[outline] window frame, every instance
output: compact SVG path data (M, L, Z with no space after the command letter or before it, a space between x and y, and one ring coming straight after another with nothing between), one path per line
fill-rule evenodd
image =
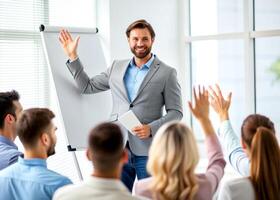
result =
M243 0L243 10L244 32L234 32L222 33L206 35L201 35L191 36L191 15L190 8L191 0L186 0L183 6L185 14L186 24L186 28L184 37L185 51L185 55L187 55L185 68L186 72L186 79L187 81L183 80L183 81L187 88L187 99L193 99L192 92L193 80L192 73L193 69L192 62L192 44L196 42L203 41L214 40L218 41L223 40L229 40L242 39L244 44L244 62L245 70L244 68L245 78L245 90L246 94L245 101L245 114L256 113L257 109L256 95L256 57L255 53L256 49L255 40L256 38L269 37L280 37L280 29L273 29L261 30L259 31L255 30L255 5L254 7L255 0ZM189 112L187 117L187 121L193 128L193 118Z

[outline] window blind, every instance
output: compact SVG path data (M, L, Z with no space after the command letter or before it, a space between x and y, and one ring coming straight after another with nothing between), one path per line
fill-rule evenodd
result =
M75 183L78 179L78 176L71 153L67 152L65 137L62 130L62 121L59 117L59 110L56 102L55 93L45 59L39 31L39 24L62 26L95 27L95 0L85 0L81 1L73 0L0 0L0 91L8 91L14 89L18 91L21 96L20 100L24 109L32 107L48 107L55 112L56 116L55 123L58 128L57 137L56 154L48 159L48 164L49 168L71 178ZM22 151L24 149L17 138L16 142Z

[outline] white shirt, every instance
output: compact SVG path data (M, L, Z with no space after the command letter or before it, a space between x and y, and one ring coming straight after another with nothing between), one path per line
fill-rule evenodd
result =
M218 132L219 138L225 150L225 154L229 161L232 167L241 175L245 177L250 175L250 162L248 157L241 146L240 141L240 140L235 133L233 129L229 120L224 120L220 125Z
M53 200L75 200L73 199L81 200L81 199L85 200L89 199L100 200L116 200L120 199L125 200L142 200L146 198L144 198L133 196L131 194L128 190L120 180L112 179L108 179L93 177L91 176L86 180L78 184L66 186L61 188L57 190L53 197Z
M237 179L231 180L226 182L221 186L220 191L218 198L218 200L255 200L255 195L253 186L249 178L239 178Z

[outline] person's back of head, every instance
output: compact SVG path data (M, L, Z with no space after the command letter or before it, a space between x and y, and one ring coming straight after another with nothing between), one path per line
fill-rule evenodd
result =
M264 127L270 130L275 134L275 132L274 123L267 117L263 115L257 114L254 114L250 115L245 118L241 127L241 136L243 141L244 141L248 148L250 148L252 140L259 126L260 127Z
M120 171L122 167L123 163L121 161L124 155L124 151L123 136L121 130L117 124L111 123L101 123L91 130L89 135L88 144L88 158L92 161L94 166L94 170L99 172L102 177L102 175L107 176L105 175L111 174L116 171Z
M55 152L54 148L56 143L56 137L55 132L56 128L52 122L52 120L55 116L53 112L46 108L32 108L24 111L18 121L16 129L17 130L17 134L25 149L25 153L27 151L33 152L31 151L39 151L38 153L46 156L47 157L54 154Z
M244 120L242 128L242 139L248 147L250 158L251 163L250 168L250 179L253 185L255 193L257 200L267 199L272 200L279 199L280 191L280 152L279 145L275 136L275 131L273 122L266 117L262 115L255 114L249 116Z
M194 136L191 130L183 124L178 122L171 122L164 125L159 129L152 143L149 153L149 158L147 167L153 178L151 186L151 190L156 199L192 199L198 190L198 185L196 177L194 173L195 168L198 164L199 158L198 150Z
M11 132L15 132L15 123L12 123L16 121L19 116L21 111L22 111L22 108L19 102L20 97L17 91L13 90L9 92L0 92L0 129L8 128L6 127L6 121L11 122L7 124L11 124ZM10 135L15 138L15 133L11 133L9 133L14 135Z

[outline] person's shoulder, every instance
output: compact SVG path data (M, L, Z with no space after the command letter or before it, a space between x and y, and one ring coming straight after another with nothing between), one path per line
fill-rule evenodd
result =
M72 198L77 197L81 197L82 192L83 194L83 189L82 191L80 184L76 185L70 184L72 185L67 185L63 187L58 188L54 194L53 199L55 200L66 199L70 199L70 197Z
M148 177L150 178L145 178L140 180L135 183L135 191L136 195L138 195L142 196L142 195L146 196L150 196L151 194L150 190L150 186L152 181L152 177Z
M132 60L130 59L115 59L114 61L113 59L112 65L121 65L127 63L128 63Z
M50 184L53 184L62 186L64 185L71 184L72 182L69 178L63 175L49 169L47 169L45 176L47 180L48 180Z
M0 178L13 178L13 177L18 175L16 174L20 171L19 168L20 167L18 163L13 163L15 164L12 164L8 166L7 166L1 170L0 171Z
M248 177L243 177L241 178L236 178L229 180L228 180L224 182L228 184L226 185L246 185L252 182L250 180Z
M248 177L245 177L241 178L237 178L225 181L222 185L222 188L224 188L229 191L235 191L236 193L249 192L253 189L253 187L251 182Z
M240 178L228 180L223 182L221 185L220 191L219 194L219 199L249 199L247 200L255 199L255 194L253 186L251 182L248 177L243 177L245 178Z
M136 185L135 186L139 188L145 188L150 186L148 185L150 185L152 181L152 177L147 177L149 178L145 178L140 180L135 183Z
M163 61L157 57L155 57L153 62L154 62L155 65L158 65L162 68L171 70L175 70L175 68L170 66L170 65L167 64Z
M133 195L129 194L127 194L123 196L122 199L125 200L148 200L148 198L141 196Z

